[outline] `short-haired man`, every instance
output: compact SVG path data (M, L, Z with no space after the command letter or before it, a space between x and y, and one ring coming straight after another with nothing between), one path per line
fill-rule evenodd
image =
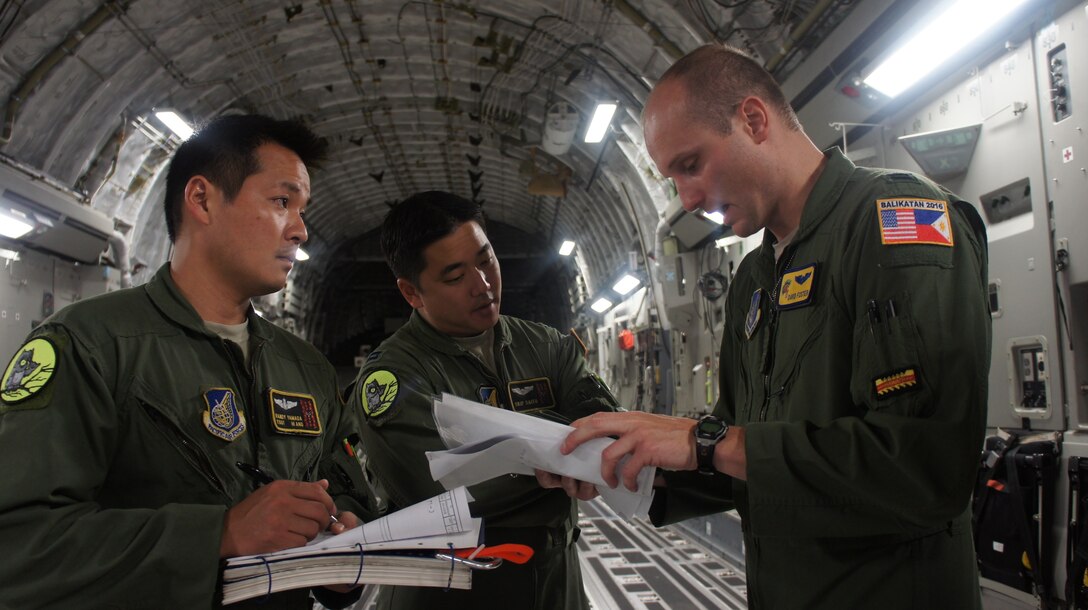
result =
M410 197L391 210L382 225L381 246L403 296L414 310L409 321L372 353L359 375L349 400L365 417L363 435L369 466L397 509L442 492L441 486L432 480L424 452L444 449L432 413L432 396L444 392L507 409L567 421L592 413L616 408L614 397L586 367L583 348L575 336L565 336L548 326L500 315L501 273L486 233L483 215L477 204L450 193L430 190ZM587 607L574 543L577 504L560 491L543 489L533 477L501 477L470 488L473 515L485 518L485 538L490 544L521 543L534 547L534 558L525 565L506 564L493 572L475 572L470 591L444 591L432 588L384 587L378 607L402 609L429 608L515 608L556 610ZM564 478L569 493L585 499L596 492L583 486L576 489Z
M579 422L562 449L569 451L589 438L611 435L620 437L604 453L602 475L614 485L616 460L631 453L621 478L629 488L643 465L713 474L667 472L650 514L656 525L735 507L743 519L750 608L979 608L980 598L968 507L984 432L991 337L986 285L986 242L981 220L970 205L931 181L910 173L856 167L836 149L821 153L806 136L773 78L749 56L723 45L706 45L675 62L652 91L643 115L647 149L662 174L674 180L686 210L720 211L738 236L765 230L762 247L747 256L737 270L726 303L726 326L721 346L720 399L713 416L699 421L640 413L596 415Z
M308 237L302 217L310 198L309 168L323 156L325 142L298 124L253 115L224 117L212 122L179 147L167 173L165 212L174 256L146 285L89 299L67 307L36 328L4 372L0 402L0 458L6 465L0 490L0 603L14 607L217 608L220 559L299 546L325 530L335 533L357 524L366 489L358 463L340 447L343 437L356 429L357 419L342 405L332 365L312 346L256 316L249 299L283 289L298 247ZM254 602L260 608L312 608L308 590L282 592ZM338 592L313 590L324 603L340 607L359 597L341 587ZM235 463L249 464L276 480L262 486Z

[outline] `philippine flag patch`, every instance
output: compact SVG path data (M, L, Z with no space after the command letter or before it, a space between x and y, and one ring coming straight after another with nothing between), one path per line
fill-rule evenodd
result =
M938 200L897 198L876 200L880 221L881 242L886 245L919 244L927 244L951 247L954 243L947 202Z

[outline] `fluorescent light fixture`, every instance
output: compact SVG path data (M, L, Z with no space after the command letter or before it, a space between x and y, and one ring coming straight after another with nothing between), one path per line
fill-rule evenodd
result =
M569 256L573 251L575 247L575 242L569 240L565 240L561 245L559 249L559 254L562 256Z
M600 298L591 305L592 310L598 313L602 313L606 311L612 307L613 303L606 298Z
M866 85L889 97L895 97L915 84L983 34L1028 0L956 0L943 13L930 20L929 24L903 44L864 79Z
M180 138L186 140L193 135L194 129L174 111L165 110L155 112L157 118Z
M0 235L13 239L20 238L33 230L34 225L29 222L27 217L19 213L7 210L0 210Z
M599 103L596 108L584 138L584 143L597 143L602 141L614 114L618 106L616 103Z
M310 256L301 248L297 248L295 255L295 261L304 261L309 260Z
M735 235L729 235L719 239L715 241L715 246L719 248L726 248L743 242L745 238Z
M629 274L626 274L613 285L613 290L621 295L625 295L641 285L641 281L637 278Z
M18 260L20 254L16 251L8 249L0 248L0 259L14 260Z
M704 217L720 225L724 223L724 215L719 211L715 211L713 212L704 212Z

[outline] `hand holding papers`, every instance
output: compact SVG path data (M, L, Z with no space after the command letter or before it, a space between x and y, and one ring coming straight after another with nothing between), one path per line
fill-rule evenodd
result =
M573 428L565 425L473 402L448 394L435 398L434 413L438 431L449 451L427 452L432 477L447 488L474 484L509 473L531 475L538 469L595 484L604 501L620 515L629 518L647 515L653 496L652 484L655 470L649 467L641 469L638 478L638 492L632 492L620 487L612 490L601 477L601 452L614 440L605 438L588 441L566 456L559 453L559 447Z
M223 603L227 604L288 589L336 584L358 584L369 583L416 586L434 586L464 589L471 588L471 569L492 569L501 564L501 559L475 560L480 539L481 519L470 517L468 491L460 487L335 536L324 534L303 546L271 553L232 558L227 561L223 578ZM520 563L522 548L501 556Z

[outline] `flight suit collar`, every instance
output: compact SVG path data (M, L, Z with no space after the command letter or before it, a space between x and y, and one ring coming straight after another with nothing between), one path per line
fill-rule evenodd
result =
M148 295L157 308L170 320L191 331L211 337L218 337L205 327L203 320L184 296L174 281L170 272L170 263L166 262L145 286ZM255 313L251 305L247 313L248 330L251 336L267 341L274 337L272 325Z
M804 205L800 225L792 240L790 248L803 241L830 215L849 181L856 167L837 147L832 147L824 151L826 163ZM765 230L760 256L773 262L775 237L769 230Z
M435 329L414 309L407 325L411 332L430 348L446 354L455 356L464 353L464 349L453 340L450 336ZM504 316L500 315L499 320L495 327L495 347L497 351L508 345L510 341L510 332L508 323Z
M800 226L794 238L795 243L804 240L826 218L830 215L845 189L856 167L837 147L832 147L824 152L827 161L803 208Z

